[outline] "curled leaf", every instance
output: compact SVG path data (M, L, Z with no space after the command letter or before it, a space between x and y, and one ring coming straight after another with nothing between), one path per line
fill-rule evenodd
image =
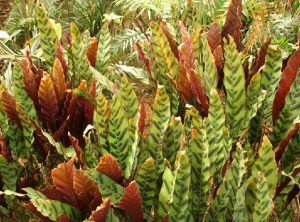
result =
M111 207L110 205L110 201L109 199L105 199L102 204L98 207L97 208L96 210L92 212L90 217L89 220L95 222L105 222L107 217L107 215Z
M111 154L107 153L105 155L100 158L99 163L96 169L97 169L97 171L109 177L118 183L121 184L123 180L123 174L121 169L117 161Z

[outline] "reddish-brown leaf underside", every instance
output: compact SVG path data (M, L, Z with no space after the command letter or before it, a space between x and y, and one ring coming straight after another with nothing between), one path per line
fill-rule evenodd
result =
M98 38L94 37L92 38L91 39L90 44L87 50L87 57L89 62L92 67L95 67L97 57L97 53L98 45L97 39Z
M60 61L64 71L65 78L67 77L68 69L68 65L65 58L64 59L63 49L59 40L57 38L57 47L56 56Z
M106 220L107 215L111 207L110 205L110 201L109 199L105 199L102 204L98 207L97 207L95 211L92 212L90 217L89 220L89 221L98 222L105 222Z
M181 44L180 49L180 61L184 60L184 65L186 69L186 70L193 69L195 68L194 64L195 58L194 46L193 45L192 40L183 23L181 21L180 23L180 29L182 36L183 43Z
M121 184L124 178L123 175L122 171L117 161L111 154L107 153L104 156L100 157L98 166L96 168L97 171L109 177L118 183Z
M82 170L74 170L73 175L73 187L77 197L77 199L80 205L80 209L84 209L85 212L89 210L90 203L91 203L94 198L98 193L99 196L99 193L97 185L92 181L84 174Z
M41 80L38 92L38 96L40 107L41 107L42 119L43 124L47 127L53 132L55 131L56 127L56 122L57 114L59 110L58 104L52 79L51 78L49 74L45 73L44 73L43 77Z
M200 79L198 76L198 74L193 70L189 70L189 75L190 79L191 89L193 94L196 98L199 103L200 103L203 110L203 115L206 116L208 115L208 110L209 106L207 97L206 96L204 88Z
M57 99L57 100L60 105L63 103L64 95L66 88L66 84L65 80L64 71L61 63L59 59L56 58L54 63L53 70L52 79L53 77L53 83Z
M30 67L28 60L24 60L26 59L22 60L21 66L23 71L23 75L24 85L25 90L33 101L36 108L37 107L38 107L39 102L38 101L38 85L36 81L35 76Z
M16 109L16 102L14 97L5 90L4 89L1 93L1 105L3 110L11 121L13 121L18 127L22 127L21 122L19 118L19 115Z
M144 101L142 99L139 112L140 115L138 124L140 136L141 134L143 137L145 127L146 115L146 109Z
M258 72L261 67L265 64L265 60L270 43L271 43L272 37L270 36L267 40L262 46L263 47L259 48L256 56L252 66L252 70L251 72L253 75Z
M82 168L84 167L84 164L81 158L82 151L81 150L79 146L79 144L78 139L74 137L68 132L68 135L71 142L74 148L77 158L79 163Z
M137 51L141 60L143 61L146 67L149 74L151 75L151 62L149 58L147 57L142 49L142 48L138 42L136 44Z
M67 216L65 214L61 214L58 219L57 221L60 222L73 222L73 220L72 220Z
M230 4L227 11L225 23L222 32L222 37L228 37L228 35L231 35L233 37L236 44L238 47L241 35L241 31L242 21L241 23L242 17L242 0L231 0Z
M76 207L79 207L73 187L73 179L74 165L74 160L73 158L66 163L59 164L57 168L54 168L51 172L51 176L54 184L57 190L61 192L63 195L65 200L70 204Z
M218 46L221 45L222 41L222 38L221 33L217 24L217 23L214 22L210 27L210 28L207 33L207 37L208 43L210 47L212 54Z
M187 77L187 74L185 69L182 63L180 63L179 66L179 72L177 81L177 85L178 91L182 94L185 101L191 101L193 96L192 93L190 83Z
M292 84L296 78L297 73L300 66L300 47L298 47L298 48L291 56L288 61L287 65L284 69L282 73L282 77L279 83L279 85L275 95L275 97L273 105L273 111L272 115L273 119L273 123L274 125L276 121L279 116L280 111L283 106L285 102L285 99L289 91Z
M125 189L124 194L121 199L119 204L119 208L120 208L126 212L127 212L129 216L133 219L134 222L142 222L143 220L143 215L142 200L140 192L137 186L135 181L132 181Z

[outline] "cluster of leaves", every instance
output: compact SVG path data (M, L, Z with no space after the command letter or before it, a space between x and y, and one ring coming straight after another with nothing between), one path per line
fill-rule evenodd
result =
M154 101L139 100L126 74L121 77L114 75L110 61L111 37L107 25L102 27L98 39L90 37L88 32L80 33L73 22L70 27L71 36L62 36L60 25L50 20L42 7L36 10L39 39L39 48L42 54L38 63L33 62L29 51L21 62L14 64L12 80L7 79L1 84L0 109L1 132L0 139L0 173L1 177L0 216L8 220L62 221L266 221L275 216L283 221L292 221L291 202L299 192L300 100L300 35L296 50L283 62L280 47L271 44L271 38L259 49L254 60L249 59L242 41L242 0L232 0L229 5L223 27L213 22L208 30L199 26L191 26L189 19L182 19L178 27L179 35L172 33L165 23L153 22L149 24L151 36L146 35L145 44L136 44L137 52L145 68L148 83L155 92Z

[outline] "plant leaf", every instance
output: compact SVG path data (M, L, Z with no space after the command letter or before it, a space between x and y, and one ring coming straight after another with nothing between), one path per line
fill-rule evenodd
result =
M89 218L90 221L97 222L104 222L106 221L108 212L111 208L110 204L110 200L109 199L105 199L101 205L99 206L92 212L90 217Z
M137 185L135 181L133 181L125 188L124 193L124 194L121 199L119 204L119 208L120 208L128 213L128 215L132 218L134 222L138 222L143 221L143 217L142 200L140 192Z
M97 171L109 177L121 185L124 178L122 171L117 161L111 154L107 153L104 156L100 157L99 163L97 167L96 166Z

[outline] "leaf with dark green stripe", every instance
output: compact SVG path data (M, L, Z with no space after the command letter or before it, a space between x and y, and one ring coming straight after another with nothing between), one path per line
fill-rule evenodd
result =
M172 114L176 114L178 110L179 100L179 96L168 78L167 74L168 72L172 79L173 78L176 79L177 73L179 68L177 67L176 69L176 60L174 63L174 56L172 53L166 58L167 55L170 49L168 49L169 45L164 45L168 43L163 33L160 29L158 25L154 23L151 23L150 26L152 34L152 45L155 58L155 63L157 67L156 75L154 75L154 78L158 80L159 84L164 85L169 96L170 96L171 106L171 110ZM169 61L169 68L168 66L166 61ZM165 54L161 52L165 50ZM162 48L165 47L164 49ZM168 69L171 68L170 70Z
M31 202L36 208L43 216L47 217L53 221L57 221L60 215L64 214L70 218L75 221L81 221L81 212L77 209L68 204L55 200L36 198L30 200Z
M160 191L159 196L158 208L157 212L159 219L160 220L166 217L170 212L170 203L174 189L174 183L175 177L173 172L167 167L166 167L162 177L162 187Z
M130 172L127 166L128 157L130 150L130 140L128 126L128 121L124 113L124 109L122 105L122 98L118 93L112 98L110 106L111 110L111 114L109 120L108 137L109 147L110 151L117 160L125 176L126 175L130 175Z
M83 79L87 81L88 84L90 84L92 80L93 76L93 74L91 70L90 71L90 67L86 53L87 49L84 44L83 40L77 26L76 27L75 23L71 23L71 27L72 45L69 56L70 56L70 63L71 69L73 73L73 77L75 81L74 85L78 85Z
M273 46L269 46L267 53L267 55L265 61L265 65L261 73L262 77L261 81L262 83L262 89L266 91L267 93L266 99L264 100L264 104L262 108L263 114L263 122L267 122L268 124L272 123L272 108L273 102L275 95L276 89L280 80L281 76L282 59L281 58L281 51L279 47Z
M246 97L245 82L245 78L241 59L236 48L236 46L232 37L229 37L230 41L225 46L225 59L226 57L224 68L224 83L226 90L227 95L226 98L226 105L225 110L229 120L230 126L231 135L233 139L237 139L240 135L242 130L242 125L246 112Z
M18 168L17 164L14 162L8 162L3 155L0 155L0 173L3 185L2 188L2 190L7 190L16 191L17 186L18 174L17 170ZM15 197L15 196L12 195L12 196L5 195L5 199L6 203L9 208L12 208L14 204L13 201Z
M298 130L298 131L291 139L287 145L282 157L281 162L283 166L283 168L292 167L292 169L297 159L300 155L300 151L299 147L300 141L300 130Z
M25 90L25 86L23 78L23 72L20 65L19 64L15 64L13 69L14 85L14 92L16 101L19 102L24 109L24 110L29 116L35 120L37 120L37 115L33 102Z
M168 159L169 162L171 166L173 166L176 158L176 154L179 149L180 149L182 141L183 126L181 122L181 118L179 117L173 117L170 121L167 128L166 133L164 137L163 146L163 154L164 158Z
M296 77L285 100L285 104L279 115L279 117L275 123L274 125L274 129L273 133L270 138L274 146L277 146L280 141L285 138L288 131L292 126L294 121L298 118L299 118L300 100L300 72L299 72Z
M103 75L111 80L113 80L112 76L108 75L110 74L109 72L110 56L111 56L110 52L110 48L111 36L107 25L103 25L101 30L99 34L99 38L97 54L96 67L97 70Z
M100 148L103 149L108 150L108 137L107 139L108 133L108 128L110 112L108 101L104 96L101 91L99 91L97 97L97 103L96 110L94 113L94 125L96 129L97 132L98 142L100 144Z
M188 157L186 151L179 151L175 164L175 173L174 192L172 193L172 197L170 207L170 214L169 221L173 222L183 222L187 221L188 216L187 211L189 203L189 193L191 178L191 165Z
M131 85L126 76L123 76L120 87L120 95L122 99L122 105L124 109L125 113L123 113L127 116L128 124L128 134L130 141L129 148L130 146L128 157L127 169L128 168L127 172L131 172L134 165L135 165L137 153L138 137L138 131L139 109L139 103L136 95ZM129 177L131 175L125 175L125 177Z
M192 191L191 189L192 201L192 210L194 218L203 218L205 212L206 212L208 201L209 192L210 184L209 186L210 172L210 163L208 155L209 149L209 145L207 139L206 133L204 129L199 130L193 129L191 135L190 145L189 150L190 150L191 172L191 185Z
M152 216L151 214L154 203L156 192L157 169L156 165L155 160L151 157L141 164L137 171L135 178L137 184L141 193L142 199L143 201L144 217L147 221L151 220Z
M238 144L234 159L230 167L227 171L219 188L217 192L217 196L213 201L208 211L205 221L226 221L231 218L233 213L234 207L236 200L236 196L244 174L245 172L245 161L243 158L242 148Z
M57 48L57 43L56 45L57 37L55 31L48 17L44 8L40 7L37 10L37 26L39 31L40 43L41 47L43 51L43 55L45 59L48 69L49 73L53 66Z
M252 176L255 180L256 182L259 180L258 173L261 172L263 173L267 180L268 186L269 187L268 192L270 197L273 198L275 193L275 190L277 182L277 166L275 160L275 153L274 153L272 145L266 136L265 136L262 144L258 153L259 154L259 158L258 158L253 166L252 171Z
M221 178L221 173L222 167L224 163L225 154L224 149L224 140L223 133L225 126L225 116L221 102L220 98L216 89L212 89L210 93L210 98L209 111L208 116L205 123L208 142L209 144L209 149L208 154L211 165L210 170L211 175L214 175L214 178L219 181Z
M153 111L152 115L150 128L149 131L149 135L147 139L147 149L150 153L152 156L157 162L158 167L161 169L163 163L162 148L162 142L165 132L167 128L170 117L170 101L164 87L159 85L157 89L156 95L153 107Z

